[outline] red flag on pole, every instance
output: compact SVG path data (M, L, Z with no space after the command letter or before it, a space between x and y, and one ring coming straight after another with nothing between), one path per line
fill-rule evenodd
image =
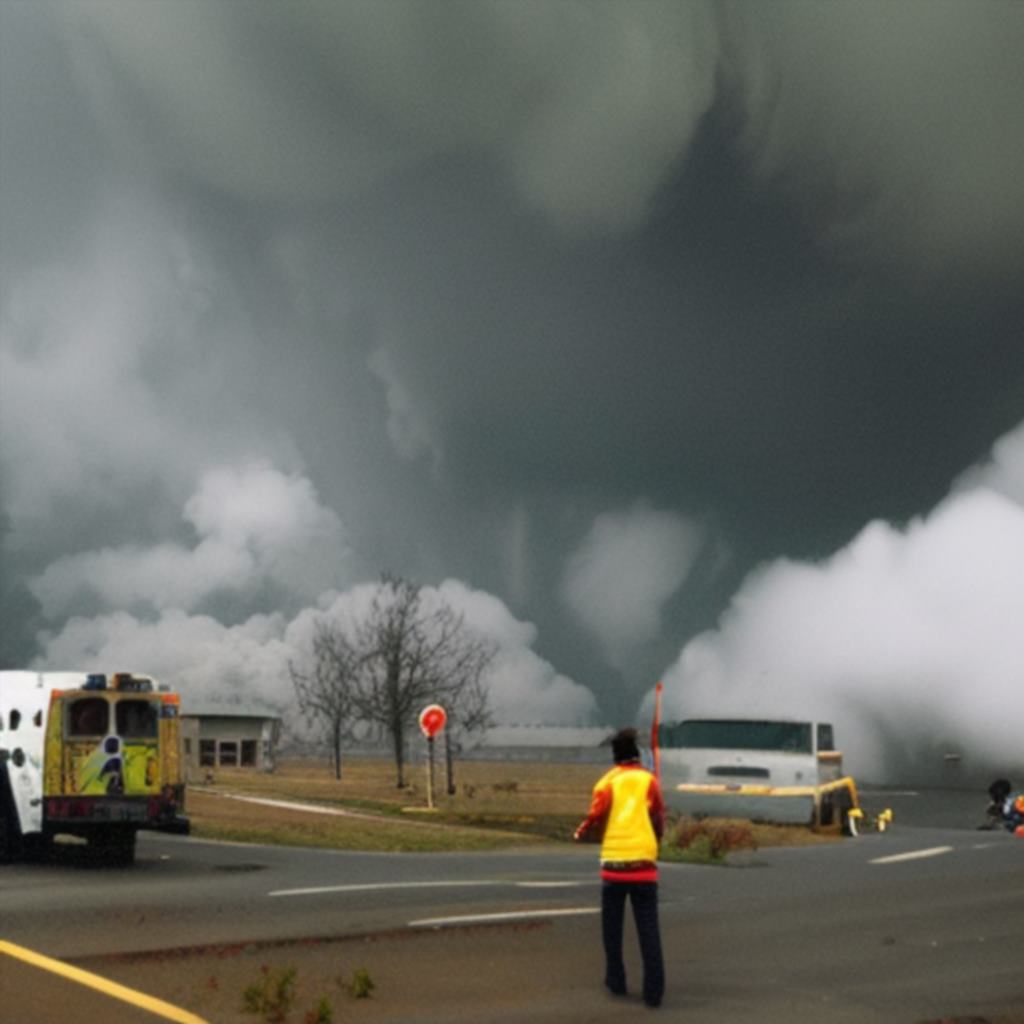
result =
M651 732L651 746L655 776L660 780L660 753L658 735L661 716L661 704L663 684L660 680L655 686L655 698Z

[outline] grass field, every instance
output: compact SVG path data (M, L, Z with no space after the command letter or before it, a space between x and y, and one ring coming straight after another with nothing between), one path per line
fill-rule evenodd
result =
M436 770L434 810L427 811L426 770L421 764L407 770L408 787L397 789L393 764L383 758L346 761L340 781L326 762L294 759L281 761L275 773L257 773L240 769L219 769L210 784L193 784L188 789L187 810L197 837L366 851L397 851L494 850L541 843L570 842L573 831L588 809L591 787L604 768L593 764L521 762L460 762L456 767L456 794L447 795L442 765ZM792 826L753 825L752 830L758 846L797 845L834 841L835 837ZM232 800L228 794L310 804L338 813L315 813Z

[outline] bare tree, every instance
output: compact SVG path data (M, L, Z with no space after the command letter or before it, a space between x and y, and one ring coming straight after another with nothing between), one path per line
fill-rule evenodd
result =
M423 706L435 702L446 708L452 728L479 729L489 724L488 699L481 677L496 653L493 645L471 632L465 625L463 617L442 601L424 601L422 587L404 579L383 576L368 613L356 629L356 646L360 653L356 701L361 717L382 729L391 739L399 788L404 786L405 737Z
M351 730L355 709L354 701L356 677L360 660L356 648L343 629L337 624L319 622L316 626L313 639L312 671L308 673L301 672L289 661L289 670L301 711L310 725L319 725L327 732L331 745L333 766L336 779L342 778L342 741Z

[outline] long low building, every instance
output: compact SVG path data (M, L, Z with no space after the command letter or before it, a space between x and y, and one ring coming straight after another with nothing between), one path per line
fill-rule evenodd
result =
M610 756L608 740L614 729L606 726L573 726L526 724L497 724L488 729L482 736L474 736L471 746L463 754L468 759L522 761L527 760L598 763L606 762Z

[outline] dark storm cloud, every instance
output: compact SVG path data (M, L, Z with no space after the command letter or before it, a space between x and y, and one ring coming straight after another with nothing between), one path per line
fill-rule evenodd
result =
M230 540L188 516L213 472L242 482L256 465L288 495L281 521L329 524L346 549L332 585L343 589L385 567L437 582L453 575L507 602L505 632L599 694L606 716L622 716L692 634L712 624L751 567L774 557L826 558L878 516L899 523L926 512L1024 416L1024 192L1016 179L1024 156L1024 12L1014 3L478 3L147 4L85 1L3 5L1 218L3 482L5 584L26 630L47 624L46 657L110 649L103 637L176 624L209 642L254 622L245 644L278 643L328 584L284 534L244 531ZM586 586L620 567L633 597L631 619ZM90 616L68 644L63 620L76 611ZM262 599L280 623L248 619ZM545 668L531 692L550 692Z

